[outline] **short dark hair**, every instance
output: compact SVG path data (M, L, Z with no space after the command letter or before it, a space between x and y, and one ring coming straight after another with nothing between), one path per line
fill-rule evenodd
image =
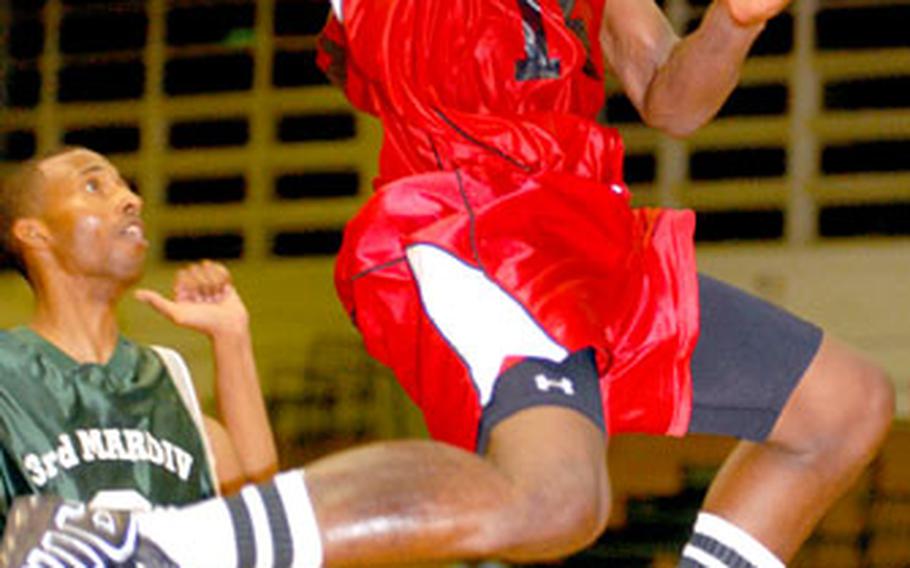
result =
M12 229L16 220L37 213L39 202L41 185L44 180L40 167L45 160L83 148L67 146L53 150L22 163L13 172L0 182L0 266L11 266L27 277L25 264L12 233Z

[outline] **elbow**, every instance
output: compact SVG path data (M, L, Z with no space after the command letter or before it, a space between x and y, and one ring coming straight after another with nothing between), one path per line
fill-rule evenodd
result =
M702 124L694 124L690 125L671 125L660 128L661 132L673 138L681 140L687 139L696 133L701 128Z
M672 94L652 87L647 93L639 110L643 121L646 125L674 138L683 139L691 136L713 119L719 108L720 104L709 104L701 99L694 100L683 93Z
M685 139L690 137L709 121L707 119L697 116L693 113L671 113L649 112L643 114L642 118L646 125L659 131L675 139Z

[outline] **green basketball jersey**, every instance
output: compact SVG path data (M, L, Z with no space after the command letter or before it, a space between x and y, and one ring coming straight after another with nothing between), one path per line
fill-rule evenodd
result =
M194 397L189 402L174 383L187 377L173 377L173 364L165 364L155 349L140 346L121 337L110 360L105 365L79 363L26 327L0 332L0 531L13 498L23 494L50 493L111 508L135 508L184 504L213 496L217 491Z

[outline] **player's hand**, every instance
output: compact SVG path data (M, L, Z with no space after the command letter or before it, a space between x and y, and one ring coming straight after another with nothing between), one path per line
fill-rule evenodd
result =
M178 326L201 332L213 338L226 333L247 332L249 324L249 315L240 297L233 286L230 273L224 265L209 260L192 264L178 271L175 277L171 300L152 290L142 289L136 291L135 298L151 306Z
M750 26L762 23L772 18L787 8L791 0L720 0L726 4L731 16L736 23L743 26Z

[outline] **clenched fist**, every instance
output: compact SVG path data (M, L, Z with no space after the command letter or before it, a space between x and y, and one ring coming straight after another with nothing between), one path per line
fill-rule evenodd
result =
M169 319L176 325L204 333L210 337L214 337L224 332L244 330L249 326L249 319L247 310L233 286L230 273L222 264L210 261L192 264L178 271L174 281L172 300L154 291L145 289L136 291L136 298L152 307Z
M721 0L727 7L734 21L740 25L745 26L749 26L762 23L772 18L787 8L791 0Z

